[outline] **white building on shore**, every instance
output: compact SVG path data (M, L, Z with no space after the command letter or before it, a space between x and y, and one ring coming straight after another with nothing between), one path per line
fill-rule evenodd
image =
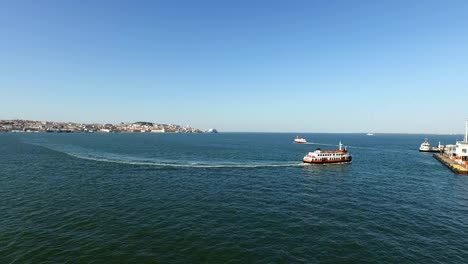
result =
M455 160L461 165L468 166L468 121L466 121L465 124L465 134L464 141L457 141L456 143L455 156Z
M160 128L153 129L152 128L151 133L165 133L166 132L164 127L162 127Z

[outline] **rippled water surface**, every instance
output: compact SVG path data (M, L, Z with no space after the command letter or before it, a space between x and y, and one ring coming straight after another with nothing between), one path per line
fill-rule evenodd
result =
M453 174L429 155L417 152L419 145L426 136L433 143L452 143L461 138L454 136L402 135L318 134L300 135L321 145L293 145L294 134L255 134L233 133L211 134L7 134L0 134L0 263L124 262L129 263L431 263L466 263L468 256L468 177ZM317 147L332 148L341 139L353 155L353 163L336 165L302 165L303 155Z

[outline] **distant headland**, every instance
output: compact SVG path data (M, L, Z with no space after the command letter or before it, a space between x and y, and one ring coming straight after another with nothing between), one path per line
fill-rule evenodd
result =
M110 124L88 123L65 122L39 121L15 119L13 120L0 120L0 132L38 132L61 133L73 133L77 132L90 133L114 133L118 132L137 133L217 133L217 129L202 130L188 126L184 126L173 124L160 124L151 122L141 121L130 123Z

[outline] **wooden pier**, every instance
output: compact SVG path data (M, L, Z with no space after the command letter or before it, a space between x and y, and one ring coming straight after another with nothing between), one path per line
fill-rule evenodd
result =
M468 168L462 166L457 163L446 156L442 154L433 154L433 157L440 161L443 164L455 173L460 174L468 174Z

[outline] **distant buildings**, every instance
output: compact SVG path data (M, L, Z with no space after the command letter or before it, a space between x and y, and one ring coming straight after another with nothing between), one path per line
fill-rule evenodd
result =
M65 122L34 121L28 120L0 120L0 132L38 132L61 133L83 132L90 133L111 133L115 132L140 133L203 133L202 130L188 126L184 127L173 124L158 124L150 122L145 122L141 121L133 123L107 124L88 124Z

